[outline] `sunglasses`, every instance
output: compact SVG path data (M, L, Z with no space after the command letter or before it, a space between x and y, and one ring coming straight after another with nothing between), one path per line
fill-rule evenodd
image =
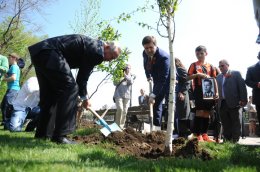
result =
M226 65L219 65L219 68L221 68L225 66Z

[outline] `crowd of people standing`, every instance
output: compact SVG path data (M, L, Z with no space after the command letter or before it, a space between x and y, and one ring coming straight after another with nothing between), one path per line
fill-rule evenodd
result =
M74 34L75 35L67 35L46 39L29 47L31 58L35 68L37 78L30 79L24 84L20 91L20 70L17 64L19 57L16 53L10 54L8 58L1 56L2 64L0 71L3 81L7 82L8 88L1 104L2 116L2 124L11 131L21 131L25 119L28 115L28 108L31 110L38 106L37 116L35 125L37 125L35 138L40 139L50 138L53 142L65 144L76 144L66 136L75 130L76 122L77 101L78 97L83 101L82 106L87 109L90 108L91 104L87 96L87 87L88 79L94 67L104 61L110 61L117 58L121 52L121 48L114 42L106 42L90 38L86 36ZM200 141L215 142L219 142L219 134L216 134L213 140L208 135L209 122L214 113L218 122L222 124L223 130L224 141L238 142L241 134L240 112L242 108L248 105L250 115L250 135L260 134L260 131L256 131L256 115L260 121L260 53L258 56L259 62L248 68L245 81L239 71L229 69L229 62L225 59L219 59L219 69L206 61L206 57L208 53L205 46L201 45L195 48L195 54L197 61L191 63L188 69L185 67L179 58L175 58L176 82L176 86L174 100L169 100L175 102L175 117L174 122L177 133L181 137L189 138L192 134ZM167 109L169 99L170 77L170 55L165 51L157 46L157 42L155 36L147 36L142 39L143 53L143 63L144 71L148 82L153 82L153 87L148 96L142 88L140 91L141 95L138 99L140 105L153 104L153 130L160 130L162 127L162 122L163 110ZM131 67L128 63L123 70L123 76L119 82L115 84L114 98L117 109L115 122L122 128L124 128L127 112L131 96L132 87L135 77L130 73ZM248 103L246 85L253 88L253 94L249 105ZM25 105L21 105L16 99L23 100L23 95L30 96L32 101L27 102ZM79 70L76 80L70 71L77 67ZM191 113L195 114L193 127L190 127L190 119ZM10 116L7 115L9 104L14 105ZM38 86L30 89L34 82ZM168 116L164 114L166 122ZM256 109L252 108L253 103ZM29 90L25 94L25 90Z
M219 142L219 134L216 134L214 139L211 139L208 135L208 128L211 114L217 115L216 119L222 124L224 141L238 142L241 135L241 124L240 120L241 110L247 103L247 95L246 84L253 89L253 102L256 106L256 112L259 119L259 108L260 102L259 98L260 88L260 62L251 67L248 68L246 80L243 79L239 71L231 70L229 67L229 62L225 59L219 59L219 69L206 61L207 51L206 46L198 46L195 50L195 54L198 60L190 65L189 69L187 71L179 58L175 58L177 79L176 86L175 107L176 124L179 136L186 137L191 133L200 141L215 142ZM161 127L162 111L162 102L164 98L166 106L168 102L169 83L169 54L165 52L157 46L156 39L152 36L145 36L142 43L144 48L143 56L144 68L147 80L153 80L154 84L153 91L149 96L149 102L155 105L153 107L154 119L153 123L155 127ZM188 120L191 110L190 102L194 102L191 100L195 100L195 108L192 110L195 111L194 125L191 131L187 121ZM254 132L255 127L251 127L249 131ZM251 119L252 123L256 120Z

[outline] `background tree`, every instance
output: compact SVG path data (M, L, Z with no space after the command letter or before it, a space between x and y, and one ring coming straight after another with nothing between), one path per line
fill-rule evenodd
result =
M21 82L27 78L27 74L29 77L35 73L30 70L32 67L30 60L27 49L29 45L31 45L36 42L46 37L46 36L39 37L32 34L41 27L34 23L32 17L36 13L42 14L42 9L48 6L52 0L0 0L0 54L7 56L10 53L15 52L21 56L25 61L26 65L22 72L21 77ZM6 89L6 83L1 81L0 99L1 99Z
M118 41L122 35L112 26L112 20L106 21L102 20L99 16L100 12L100 6L101 0L81 0L81 8L80 12L76 13L74 21L69 24L75 33L83 34L95 38L105 41ZM110 62L104 62L94 68L93 72L97 72L102 71L108 74L100 81L95 90L89 97L90 98L97 92L99 87L106 81L111 80L115 83L119 82L119 81L123 76L123 72L122 70L128 60L130 52L126 47L117 59ZM115 21L119 22L126 18L118 16L119 19Z
M26 64L25 68L23 70L21 75L22 81L27 78L27 74L29 74L32 67L28 53L27 47L47 36L38 37L33 34L34 32L39 30L40 26L34 23L32 17L34 14L38 13L42 14L42 8L48 6L52 0L0 0L0 16L1 14L0 23L0 54L7 55L10 53L15 52L21 56L25 60Z
M0 45L1 54L7 51L10 44L9 43L11 40L15 38L17 30L18 32L21 27L27 25L27 26L31 25L30 30L32 30L37 28L40 27L31 21L33 21L30 16L34 15L36 13L41 13L43 8L47 6L50 1L50 0L3 0L1 1L0 16L1 14L3 20L0 19L0 22L3 22L5 25L0 36L1 40Z

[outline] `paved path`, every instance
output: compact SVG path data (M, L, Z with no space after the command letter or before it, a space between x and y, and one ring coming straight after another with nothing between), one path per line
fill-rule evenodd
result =
M238 143L242 145L259 145L260 147L260 137L247 137L244 139L240 139Z

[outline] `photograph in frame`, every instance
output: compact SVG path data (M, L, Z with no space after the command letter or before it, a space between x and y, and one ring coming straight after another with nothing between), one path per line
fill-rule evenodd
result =
M215 95L216 95L215 90L214 78L204 78L206 79L202 79L202 85L203 99L214 99Z

